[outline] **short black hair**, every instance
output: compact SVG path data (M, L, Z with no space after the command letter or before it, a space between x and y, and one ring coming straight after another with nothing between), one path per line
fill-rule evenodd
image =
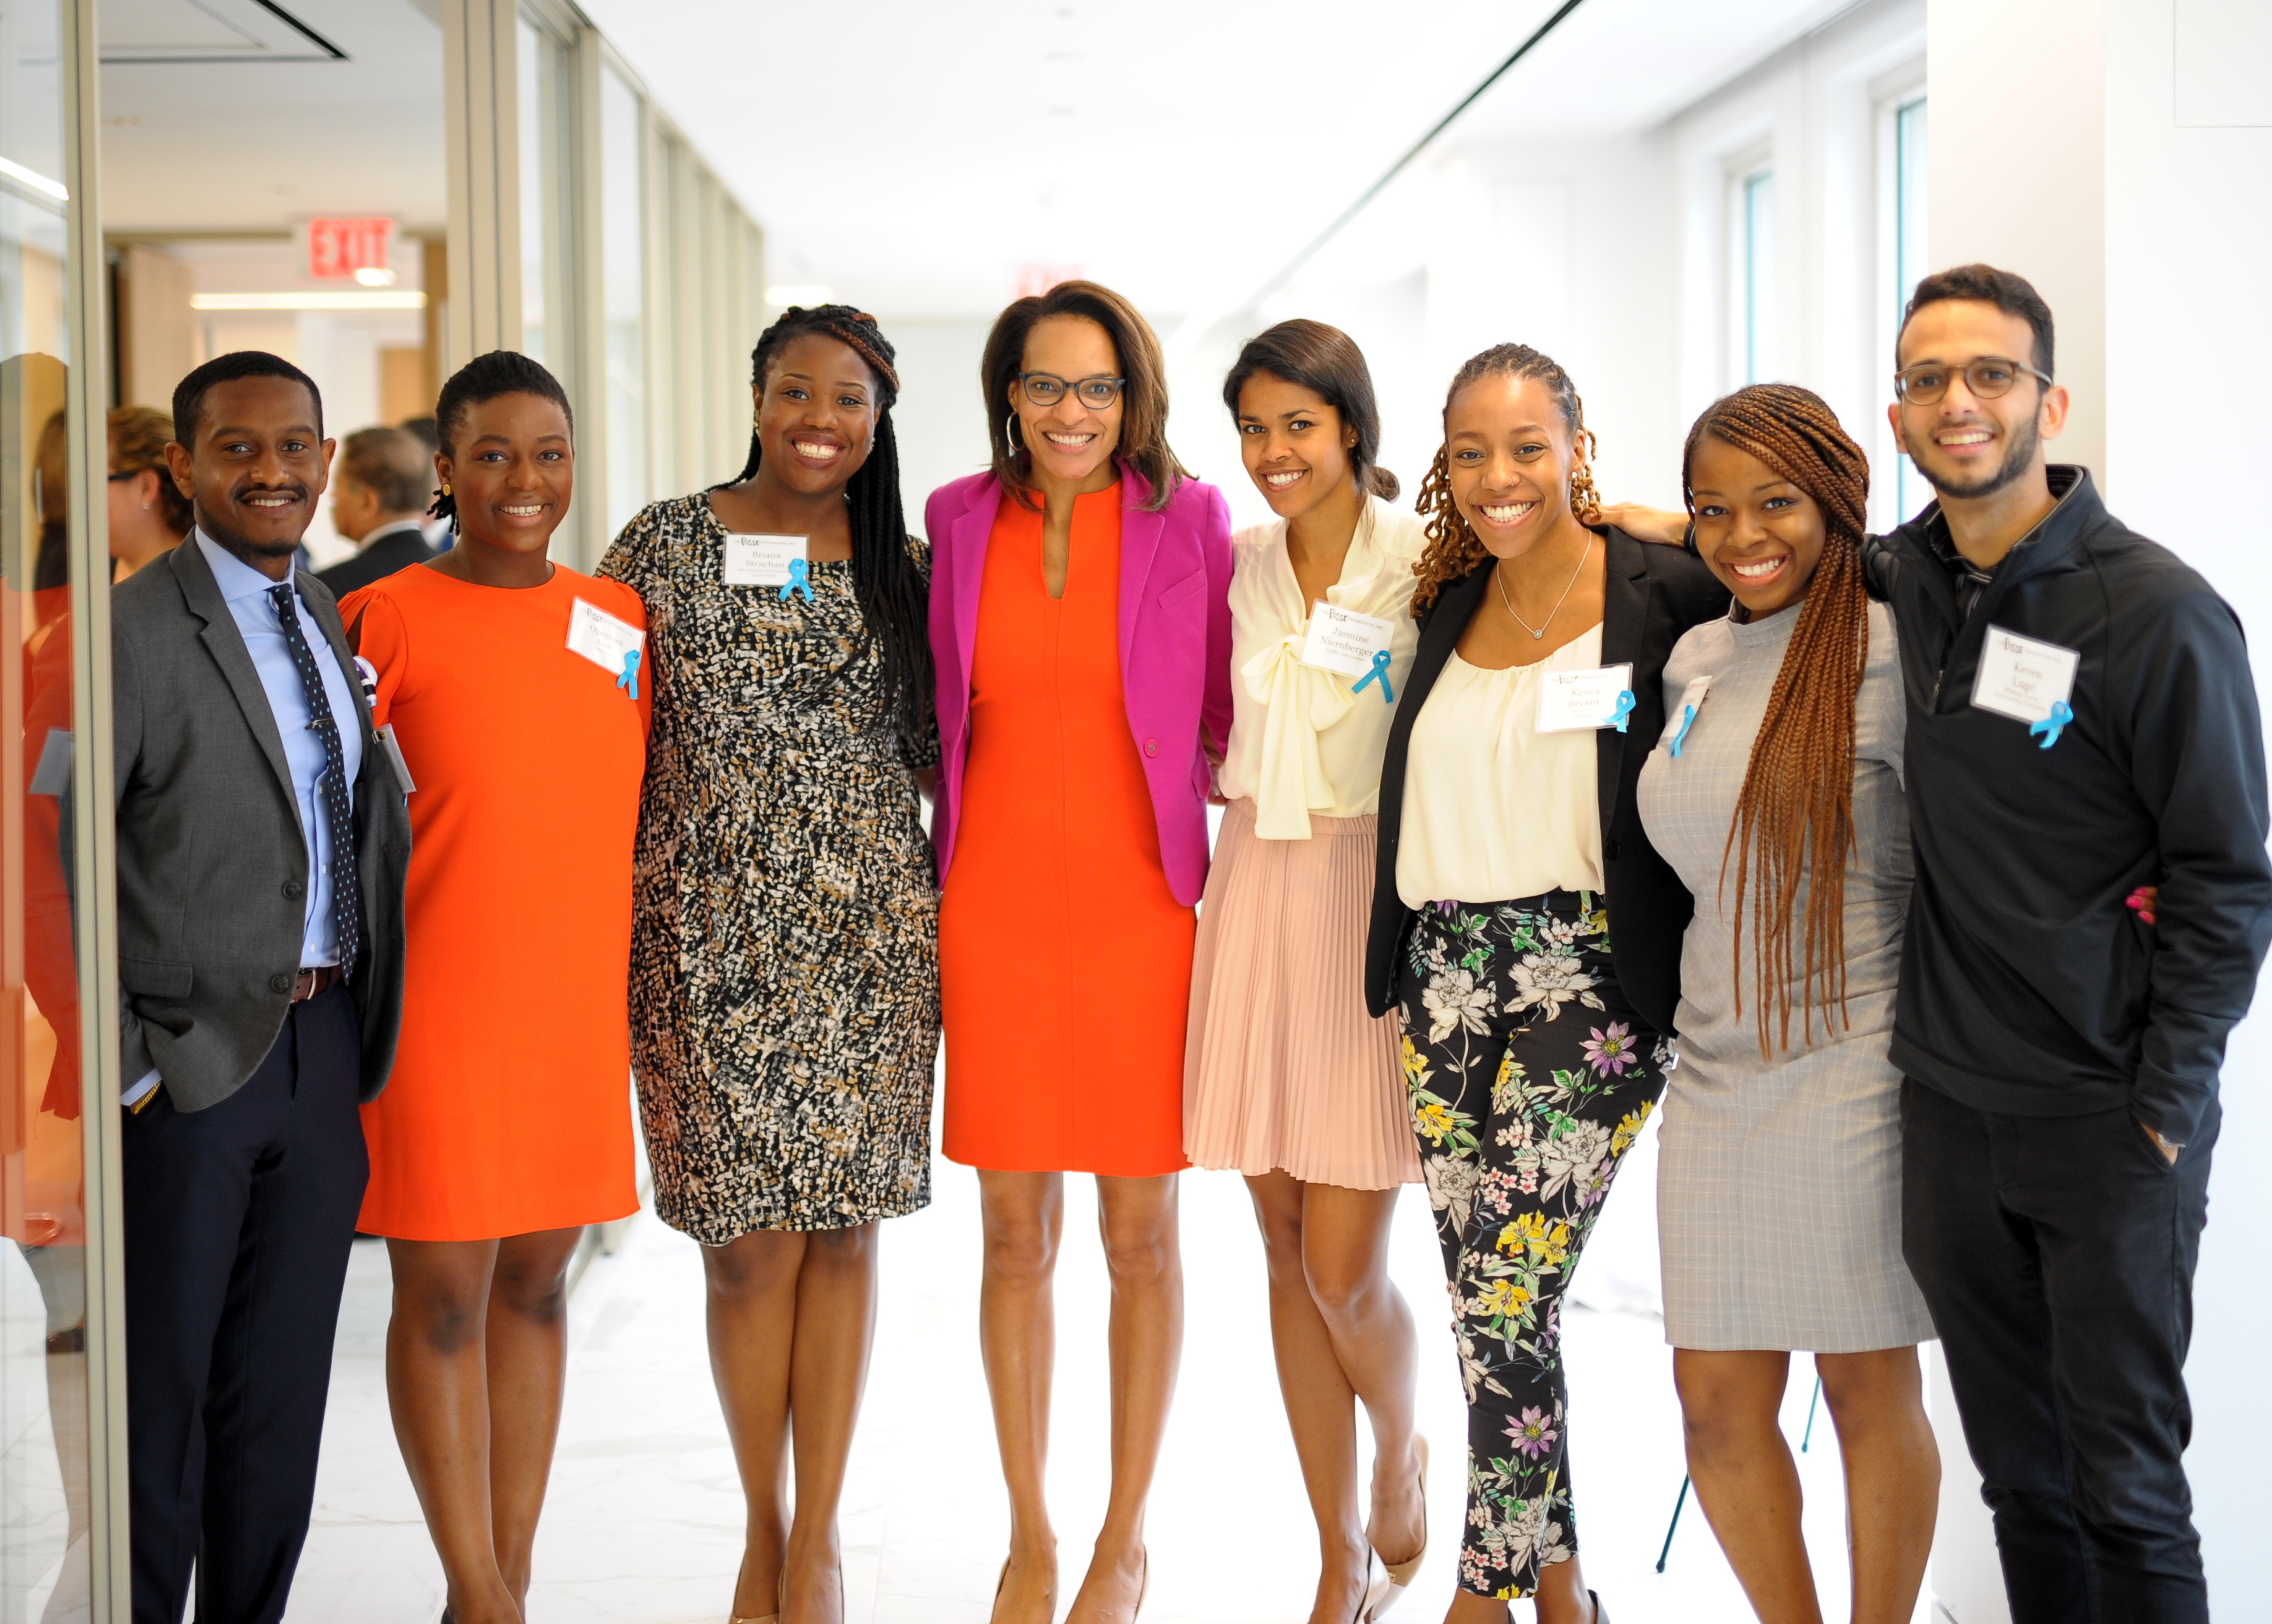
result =
M555 376L540 362L522 353L497 349L475 357L450 376L439 391L435 419L439 452L454 458L456 442L472 406L513 394L531 394L557 405L565 417L572 441L574 431L573 412L564 389ZM456 507L453 496L446 491L437 493L429 513L435 518L451 520L455 530Z
M228 353L206 361L186 375L176 386L172 399L172 415L177 443L192 449L201 424L202 402L209 391L217 384L250 377L272 376L293 380L306 388L315 409L317 437L322 438L322 404L319 388L310 376L286 359L266 352L250 350Z
M2053 318L2047 304L2028 279L2015 273L1977 262L1932 272L1918 281L1903 313L1902 332L1922 309L1932 303L1949 301L1975 301L1992 304L2006 314L2026 320L2032 330L2034 354L2029 361L2048 378L2055 376ZM1896 361L1902 334L1896 333Z

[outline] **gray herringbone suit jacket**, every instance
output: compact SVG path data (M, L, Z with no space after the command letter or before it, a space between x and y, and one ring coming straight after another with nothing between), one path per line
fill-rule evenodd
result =
M225 1100L251 1076L283 1026L302 950L310 860L280 732L250 654L194 539L140 570L112 592L122 1077L128 1087L155 1065L176 1109L194 1112ZM404 957L404 886L412 837L404 798L360 702L363 744L355 811L363 946L348 986L362 1022L362 1099L376 1098L392 1069L401 1010ZM295 582L359 699L362 694L332 592L303 571Z

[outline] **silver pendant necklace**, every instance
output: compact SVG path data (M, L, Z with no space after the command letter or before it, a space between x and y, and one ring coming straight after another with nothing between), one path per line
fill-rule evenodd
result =
M1505 585L1503 573L1495 563L1493 574L1503 604L1509 615L1536 640L1541 640L1570 593L1590 554L1592 538L1589 533L1576 568L1560 597L1543 622L1534 629L1515 609Z

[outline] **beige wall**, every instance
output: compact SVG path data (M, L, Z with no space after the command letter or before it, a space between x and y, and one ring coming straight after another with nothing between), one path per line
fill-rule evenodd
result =
M122 271L123 302L118 336L123 364L122 403L168 409L175 384L198 362L197 325L191 309L191 273L187 264L159 249L138 245L125 250Z

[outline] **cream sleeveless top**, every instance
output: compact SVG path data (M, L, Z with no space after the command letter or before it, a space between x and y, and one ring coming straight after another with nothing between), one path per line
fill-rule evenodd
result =
M1540 662L1498 670L1476 668L1453 652L1412 727L1404 788L1396 875L1399 895L1409 908L1439 901L1487 903L1535 896L1557 890L1600 891L1603 887L1595 730L1538 733L1536 725L1541 674L1552 670L1584 670L1600 667L1602 630L1598 624Z

